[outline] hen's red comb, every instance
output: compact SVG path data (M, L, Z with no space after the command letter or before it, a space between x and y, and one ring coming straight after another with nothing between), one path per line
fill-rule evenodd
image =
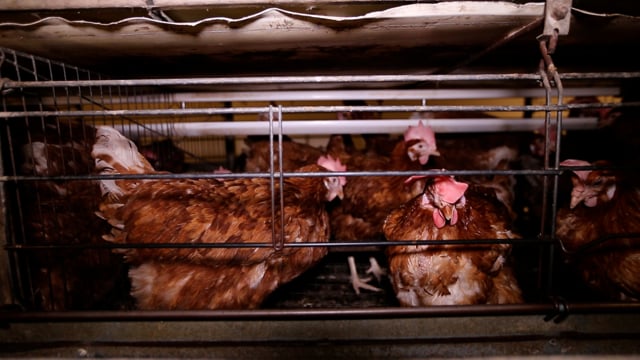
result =
M585 166L589 166L593 164L583 160L569 159L568 159L563 161L558 165L563 166L570 166L568 167L576 166L574 167L581 166L579 167ZM587 170L582 170L580 171L573 171L580 179L584 181L588 176L591 171Z
M320 156L317 161L317 164L331 171L346 171L346 165L341 164L340 160L329 155L325 156ZM341 185L345 186L346 182L346 177L342 176L339 178Z
M422 140L430 144L435 144L435 135L433 131L430 126L425 126L421 119L417 126L409 126L407 130L406 130L404 134L404 138L405 142L411 140Z
M222 166L219 166L218 168L214 170L214 173L219 174L227 174L232 173L232 171L227 169Z
M439 195L441 199L442 199L448 203L452 204L458 201L464 194L468 187L468 183L458 182L452 177L448 176L438 176L435 181L435 193Z

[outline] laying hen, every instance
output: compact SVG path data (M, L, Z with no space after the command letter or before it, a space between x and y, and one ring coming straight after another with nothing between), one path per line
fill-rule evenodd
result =
M573 109L569 110L569 117L597 117L599 126L595 129L562 129L560 136L560 143L557 145L557 126L552 123L548 137L544 126L536 130L530 143L530 151L522 151L520 158L521 169L544 169L545 157L545 144L552 160L555 154L559 149L561 158L578 159L591 162L605 159L620 167L637 167L639 163L637 155L640 151L640 144L634 136L626 135L637 133L640 129L638 120L639 111L633 107L616 109L597 107ZM545 195L543 184L546 177L539 175L526 175L519 178L517 191L518 195L519 208L523 210L520 214L522 229L529 227L536 232L540 230L539 225L543 215L542 199L550 194L549 190ZM599 105L598 97L577 97L568 103ZM571 183L567 177L561 177L559 184L561 192L571 192Z
M497 244L468 244L393 246L387 248L390 275L398 300L402 306L410 306L519 303L523 301L519 286L509 262L510 243ZM390 241L432 240L514 239L519 237L511 231L506 208L490 193L475 192L468 184L456 181L450 176L438 176L429 180L424 192L390 213L383 225L384 236Z
M71 310L104 308L112 306L111 302L118 296L119 285L126 282L126 277L120 257L99 246L105 244L101 237L102 231L108 231L108 226L94 216L93 212L100 200L100 189L97 182L90 180L55 180L19 182L14 194L21 205L21 214L14 217L22 223L14 228L24 230L24 245L48 246L50 248L21 253L21 259L25 259L32 266L29 273L29 283L34 289L32 300L36 308L44 310ZM94 166L89 154L94 138L94 128L77 119L67 120L52 118L21 129L18 122L11 124L15 131L10 137L13 142L22 144L20 174L32 176L50 176L55 177L87 175L91 174ZM76 245L89 247L73 249ZM21 135L26 135L26 139L20 139Z
M331 209L331 227L334 238L339 241L380 240L384 238L382 232L382 224L389 211L407 201L419 193L422 189L419 183L408 185L404 183L405 176L355 176L350 178L345 187L345 197ZM344 153L338 143L332 143L327 148L328 153L346 162L346 166L351 170L358 171L401 171L422 170L422 166L428 162L430 156L439 154L436 150L434 132L420 121L417 126L411 126L404 132L404 139L398 141L390 157L381 156L368 153ZM359 288L378 290L359 278L355 270L354 259L349 257L353 288L359 294ZM381 270L373 258L371 271L379 278Z
M602 161L590 162L571 159L562 162L560 166L595 166L600 168L592 170L574 170L571 177L573 186L569 205L558 210L556 235L566 251L567 259L587 286L599 294L611 300L640 300L640 239L637 235L640 231L640 190L636 184L629 183L623 176L606 167L609 163Z
M342 196L345 179L338 177L299 177L283 178L284 187L265 178L161 179L103 181L103 195L102 214L113 227L111 234L105 236L110 242L126 244L256 244L256 246L136 249L122 250L131 266L129 274L132 282L132 293L141 309L256 309L273 290L296 277L319 262L327 252L326 247L287 247L286 244L303 242L320 243L329 241L329 219L325 207L326 202ZM101 173L117 174L154 172L152 168L138 152L134 144L112 128L102 127L97 130L96 141L92 154ZM298 169L303 172L325 172L329 170L346 170L339 163L328 157L321 157L318 162ZM285 247L277 250L270 246L261 247L257 245L271 242L281 236ZM282 190L284 209L280 209L278 199L272 209L272 184L277 198Z

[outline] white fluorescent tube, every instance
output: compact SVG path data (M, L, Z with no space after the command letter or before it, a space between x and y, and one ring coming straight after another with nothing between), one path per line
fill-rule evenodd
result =
M352 100L418 100L475 99L514 98L542 98L546 96L543 88L526 88L516 89L430 89L408 90L373 90L369 89L351 90L324 90L302 91L259 91L243 92L239 91L219 92L189 92L168 94L165 100L177 102L241 101L329 101ZM597 87L592 88L565 88L562 96L619 96L621 90L616 87Z
M373 101L396 100L416 101L474 99L527 98L545 98L545 93L543 88L487 89L474 88L470 89L433 89L399 90L394 89L380 90L365 89L357 90L322 90L254 91L198 92L181 92L165 94L153 94L128 96L109 96L109 102L104 105L115 104L162 103L196 103L241 101L245 102L256 101L276 102L291 101L318 101L369 100ZM620 89L616 87L583 87L579 88L565 88L563 93L564 97L587 96L620 96ZM37 98L38 103L49 105L56 105L61 100L51 97ZM87 99L76 96L70 96L65 99L68 104L79 104L86 103ZM29 104L30 99L26 99Z
M130 124L113 126L127 137L135 139L142 134L151 132L180 137L255 135L269 135L269 123L264 121L239 121L237 122L205 122L145 124L141 125ZM416 126L419 120L415 119L381 120L287 120L282 123L283 134L292 135L364 134L382 133L395 134L403 133L410 126ZM522 118L512 119L498 118L494 119L480 118L461 118L459 119L426 119L420 120L426 125L431 126L435 133L480 132L503 132L534 131L544 125L544 118ZM597 117L586 117L582 118L563 118L563 129L573 130L580 129L595 129L597 124ZM273 122L273 134L279 134L279 123Z

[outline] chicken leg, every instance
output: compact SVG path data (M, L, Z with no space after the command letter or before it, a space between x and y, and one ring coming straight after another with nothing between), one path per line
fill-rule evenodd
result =
M351 282L355 292L359 295L360 293L360 289L364 289L377 292L383 290L367 283L373 279L370 277L364 278L360 278L357 271L355 263L355 258L352 256L348 256L348 261L350 272ZM379 266L374 257L370 258L371 266L367 271L367 273L372 273L377 279L385 272Z

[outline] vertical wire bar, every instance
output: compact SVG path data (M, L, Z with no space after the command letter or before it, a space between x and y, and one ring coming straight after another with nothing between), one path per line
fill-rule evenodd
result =
M138 135L138 142L142 139L146 138L149 143L152 143L158 140L166 131L166 125L167 121L165 117L161 120L157 121L158 125L157 131L153 131L146 126L143 126L141 130L142 136ZM141 94L138 94L137 101L137 109L146 109L149 103L144 100L148 98L150 102L153 102L156 95L154 94L150 94L149 97L145 97ZM162 149L157 149L158 153L155 155L161 158L163 151ZM133 123L141 123L145 125L143 120L138 120Z
M27 244L25 221L25 207L23 206L20 194L19 184L16 181L16 186L17 194L16 198L18 203L18 212L20 216L19 222L21 227L21 232L23 235L22 243ZM17 80L22 82L22 76L19 64L19 59L16 53L13 51L13 57ZM14 152L15 144L10 143L11 158L13 159L14 167L14 174L18 173L16 161L18 158ZM20 96L22 103L22 107L23 111L28 111L23 88L20 88ZM31 131L26 131L26 140L29 145L32 144ZM26 129L29 129L30 122L27 116L24 119ZM31 159L31 164L35 170L35 160ZM37 192L36 197L40 195ZM11 141L11 136L8 137Z
M549 181L547 176L543 176L542 206L541 213L539 238L544 241L546 232ZM546 171L549 167L549 151L550 113L548 109L545 109L545 134L544 157L543 166ZM545 67L545 60L540 60L540 72L541 78L545 91L545 103L547 107L551 104L551 87ZM540 288L542 285L542 279L543 275L542 270L544 267L544 257L541 256L539 260L539 276L538 280ZM548 296L551 291L550 282L548 278L550 271L548 270L546 285L546 292ZM553 266L551 259L552 257L551 250L549 250L549 269ZM543 249L541 249L541 255L542 255Z
M114 95L113 86L109 85L107 88L107 97L109 100L110 108L113 109L115 108ZM102 118L102 122L106 124L107 122L107 115L103 113ZM120 93L118 87L118 97L121 98Z
M141 140L148 139L147 141L152 142L156 141L158 137L158 133L162 134L165 130L166 121L163 117L162 121L157 121L158 125L158 131L155 133L146 127L143 121L133 118L136 120L132 123L140 123L144 125L142 127L138 126L138 129L141 129L137 137L138 144L142 145ZM137 94L136 102L137 108L142 110L146 109L148 104L142 94ZM155 101L150 97L155 97L155 94L151 94L148 99L152 102ZM156 156L161 157L160 149L159 148Z
M225 165L229 170L234 171L236 166L235 159L235 136L231 135L224 136L224 145L225 149L224 153L226 154ZM234 122L234 114L227 114L223 116L223 120L225 121ZM224 102L224 107L231 107L233 106L232 102ZM200 154L205 154L206 152L202 149L200 149ZM209 122L212 119L208 119Z
M553 238L555 238L556 230L556 222L558 202L559 174L555 173L553 177L553 188L551 196L551 207L549 235ZM559 168L561 146L562 120L563 115L561 110L557 110L556 123L557 128L556 137L556 148L553 167L554 170L558 170ZM563 86L559 75L554 66L553 75L557 90L557 105L563 105ZM555 253L555 242L550 248L550 255L551 263L554 263ZM550 267L549 278L549 287L553 288L553 267Z
M130 108L129 93L129 88L121 85L116 85L117 87L119 102L118 106L119 106L118 110L127 110ZM116 126L116 119L118 119L122 129L124 130L126 125L122 118L118 118L111 116L105 115L105 121L111 126Z
M63 139L62 127L58 116L55 116L54 120L55 122L55 128L57 133L58 139L58 144L55 144L60 147L60 155L62 160L62 164L67 164L67 160L64 153L66 152L62 151ZM71 140L73 137L72 131L72 127L68 126L68 130L69 134ZM75 155L72 150L70 155L75 163L76 162ZM62 165L61 169L65 175L67 175L66 170L66 166ZM71 107L68 107L67 110L71 110ZM64 186L68 186L68 183L65 183ZM67 121L70 126L71 121ZM46 138L46 132L45 134L45 140ZM71 174L74 175L76 174Z
M97 103L94 97L94 86L92 85L88 87L89 95L89 105L90 103L92 108L96 108ZM91 73L92 72L86 71L87 77L88 80L92 80ZM91 121L95 123L95 119L96 115L92 115L91 117ZM99 108L105 109L101 102L97 104L99 104ZM82 121L80 125L84 127L84 121Z
M35 297L34 287L35 289L34 276L30 264L30 259L25 256L21 256L22 259L21 264L26 264L25 272L26 276L26 280L22 279L28 283L23 286L28 287L27 291L22 292L24 297L28 295L28 299L31 303ZM23 245L28 243L26 236L27 233L25 224L26 220L26 208L22 201L20 193L17 194L16 198L19 204L19 210L20 218L19 220L23 237L22 241ZM20 64L20 59L17 54L13 51L16 75L17 81L22 81L22 72ZM28 111L23 87L20 89L20 96L22 103L22 107L23 111ZM32 144L31 132L27 130L26 139L28 144ZM29 117L25 117L25 125L28 130L30 127ZM36 201L40 204L39 192L36 192ZM11 155L13 159L17 159L15 153L13 151ZM20 192L20 187L18 183L16 183L16 187L17 191ZM33 162L32 164L35 169L35 165Z
M127 105L128 109L134 110L138 109L138 105L137 92L135 87L132 88L126 87L128 94L130 91L130 95L128 96ZM126 121L126 117L121 117L121 121L127 125L131 134L135 134L134 137L140 137L140 131L141 131L140 127L135 127L135 133L134 130L133 121Z
M136 110L140 110L142 109L142 105L141 96L138 89L134 87L132 91L133 91L133 100L134 98L133 108ZM140 126L135 126L136 132L136 138L140 138L142 132L142 137L144 134L144 127L141 128ZM139 123L134 117L134 121L128 121L128 123L130 127L130 129L134 129L134 124Z
M125 90L123 95L123 87L121 86L117 86L116 90L117 88L119 102L118 107L119 105L119 110L125 109L124 103L125 101L125 97L128 99L128 88L124 87ZM115 118L113 117L109 117L105 114L104 117L106 123L110 123L111 126L115 126ZM122 129L124 129L124 121L122 124ZM127 108L128 106L128 101L127 102Z
M6 125L7 135L8 149L11 160L11 170L13 175L17 175L17 170L14 151L14 147L13 143L10 129L8 119L7 120ZM11 66L11 61L7 59L7 55L5 52L1 52L2 56L0 66L0 72L5 63L8 64L7 67ZM2 99L3 103L3 107L6 112L7 106L5 101L5 97L3 95ZM7 77L7 75L0 73L1 77L3 78ZM15 53L13 53L14 57L14 66L15 64Z
M277 249L278 245L278 241L276 239L276 232L275 228L276 220L276 212L275 189L275 164L273 136L273 109L272 105L269 105L269 112L268 116L269 126L269 172L270 186L271 196L272 224L271 228L272 232L272 240L273 248Z
M10 253L6 252L0 253L0 265L3 269L0 269L0 283L4 283L7 285L0 287L0 306L13 303L15 302L14 292L10 289L16 289L14 278L11 269L14 269L14 262ZM0 242L1 248L9 244L9 224L5 221L0 224L0 228L3 232L4 237L0 237L3 241ZM7 192L7 188L4 184L0 184L0 203L7 204L6 196ZM2 69L5 63L5 53L0 49L0 78L3 78ZM5 97L0 95L0 107L3 111L7 111ZM0 210L0 216L4 219L10 218L7 214L7 207L3 206ZM4 166L4 161L0 161L0 174L5 175ZM0 135L0 153L2 153L2 147L5 140ZM7 125L5 118L5 125Z
M19 267L21 261L16 252L8 252L7 256L9 268L8 280L11 286L6 289L9 293L6 300L12 303L17 303L20 296L25 297L26 290L24 285L22 273ZM11 199L15 201L18 209L17 215L7 216L7 208L5 205L3 215L7 218L13 220L9 223L5 221L5 243L8 244L16 245L17 241L14 227L16 226L13 217L16 216L22 228L22 233L24 236L24 223L22 215L22 206L18 196L19 193L16 189L15 196ZM17 172L13 150L11 131L8 120L9 119L5 119L5 131L7 143L7 148L11 159L10 163L12 174L16 176ZM0 77L5 78L9 77L3 72L3 68L11 66L10 60L7 59L8 54L0 48ZM3 203L7 204L7 187L4 183L2 186L2 199ZM0 96L2 103L2 110L7 111L7 104L4 96ZM0 167L3 175L5 171L4 166L0 162ZM17 187L17 183L14 180L13 186ZM10 234L9 229L13 230Z
M100 98L100 103L103 109L109 109L111 108L107 105L104 92L106 91L104 90L102 85L99 85L98 89ZM93 144L95 140L96 139L87 139L86 132L84 137L85 139L88 143ZM92 120L91 126L95 128L97 121L96 117L95 116ZM93 171L93 169L92 164L89 164L89 171ZM102 80L102 77L99 73L97 74L98 80ZM108 89L106 90L110 90L110 86L106 88ZM110 95L106 97L110 99ZM83 123L84 125L84 120Z
M278 124L279 126L278 143L279 150L278 155L278 160L280 172L279 182L280 188L279 194L280 196L280 215L281 227L280 236L277 238L278 242L275 247L275 251L280 251L284 248L285 228L284 196L283 155L283 132L282 105L278 105Z
M53 107L55 110L59 109L58 105L58 101L56 91L56 87L54 86L53 85L51 89L52 93L51 95L53 103ZM50 79L54 79L53 66L52 62L49 60L47 60L47 63L49 71L49 75Z
M47 165L46 167L48 172L52 165L48 149L50 144L47 135L47 122L45 117L41 115L40 120L42 135L42 140L44 144L44 154ZM40 191L35 191L38 195L37 205L39 210L39 219L42 225L42 239L51 235L52 229L46 228L45 213L42 207L43 198L40 197ZM57 301L57 295L54 290L53 280L52 276L53 276L51 269L47 273L50 304L53 310L54 305ZM35 58L31 57L34 78L39 82L40 78ZM50 204L50 210L55 217L58 217L60 210L56 202L52 201ZM61 139L60 126L57 116L54 120L55 122L55 130L59 139ZM59 257L52 253L50 255L54 262L60 262ZM41 101L40 100L38 103L38 109L41 111L45 110ZM62 236L62 230L58 228L57 236L59 240ZM62 283L66 285L67 281L64 273L62 273ZM66 303L66 295L63 291L62 296L62 302ZM63 162L64 164L64 156L63 151L60 151ZM35 173L32 175L43 175ZM31 141L29 144L32 145Z
M63 165L60 167L64 174L67 174L67 169L66 165L68 161L65 157L65 152L62 148L64 144L63 142L64 138L63 135L69 136L69 142L73 142L73 130L72 121L68 119L64 130L68 134L63 134L63 128L61 125L60 118L56 116L54 120L56 125L55 128L57 133L59 150ZM65 308L71 303L70 296L67 292L68 287L66 285L69 280L66 266L61 266L61 272L62 280L65 285L62 289L66 289L61 292L62 302ZM67 99L67 110L72 110L73 105L71 101L71 94L67 91L66 95ZM70 156L75 163L78 163L75 152L70 150ZM64 239L64 229L60 229L59 234L58 233L59 239ZM69 187L72 185L68 181L60 184L60 186ZM69 208L58 208L54 211L67 212ZM76 80L81 80L78 69L76 69L77 75ZM65 69L67 65L61 65L61 69ZM52 304L56 304L52 296ZM77 175L76 172L70 175ZM64 71L66 81L66 71ZM55 97L55 93L51 95ZM57 107L55 110L59 110ZM46 137L46 131L45 133L45 139Z
M554 51L557 44L557 30L549 38L545 37L541 38L539 43L542 56L540 63L540 71L545 86L546 100L546 106L551 105L551 84L549 80L548 74L551 73L557 90L557 104L562 106L563 100L563 87L556 67L550 55ZM541 227L543 237L547 228L544 223L547 219L547 203L551 201L548 230L548 238L555 238L555 230L556 226L555 222L557 211L557 199L558 193L559 175L556 173L553 178L552 191L549 195L549 181L548 176L544 177L543 217ZM556 110L556 135L555 142L556 146L554 160L553 169L558 170L559 159L560 155L560 141L562 130L562 110ZM547 108L545 111L545 125L546 129L545 140L545 155L544 170L550 169L550 151L549 147L550 141L550 127L551 115ZM547 277L547 286L548 294L553 288L554 283L553 278L554 270L553 265L555 261L555 247L553 243L549 248L549 267ZM547 40L549 44L547 48Z
M130 88L125 86L129 94L127 104L128 109L134 110L138 109L137 89L134 87ZM134 121L127 121L128 117L120 117L122 122L127 125L131 134L135 134L134 137L140 137L140 133L141 131L140 127L136 126L134 128Z

